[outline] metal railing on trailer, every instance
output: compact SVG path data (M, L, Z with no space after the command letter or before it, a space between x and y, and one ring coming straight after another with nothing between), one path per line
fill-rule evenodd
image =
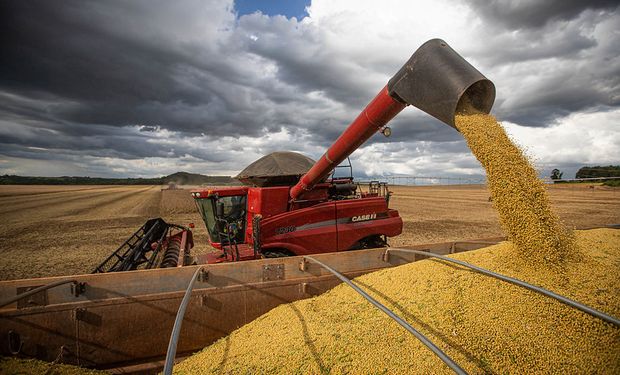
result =
M14 332L11 338L16 339L13 348L20 348L19 336L31 338L50 352L62 346L68 348L79 343L89 347L82 359L101 368L111 368L128 369L142 364L150 368L162 368L163 362L155 361L145 362L142 352L130 350L134 347L116 343L114 335L101 336L104 332L97 325L95 318L106 320L108 316L128 311L137 312L156 320L168 321L172 325L175 315L161 315L161 308L153 309L153 301L163 302L160 295L166 295L166 311L178 311L181 300L187 292L188 281L197 270L188 268L183 271L170 269L136 273L127 272L117 275L82 275L61 280L51 278L44 281L28 280L5 282L0 291L5 306L21 300L13 309L1 309L0 322ZM299 270L299 258L280 258L281 264L274 264L272 260L261 260L243 263L246 267L236 273L239 263L210 266L202 266L204 277L199 276L196 284L207 283L195 288L188 306L184 324L196 325L198 321L208 325L218 324L219 314L231 306L242 299L236 297L237 287L245 294L249 289L257 293L251 297L253 301L265 301L267 305L260 314L239 320L239 324L247 323L281 302L289 302L310 296L314 296L335 286L339 279L322 268L312 269L308 272ZM478 240L419 245L412 247L419 250L403 249L400 254L398 248L360 250L361 252L350 252L316 255L312 257L326 264L340 264L338 271L351 279L365 273L361 270L375 270L404 264L429 257L428 248L435 253L448 254L475 249L501 241L506 239L498 237ZM209 332L207 340L203 331L184 332L179 347L182 356L188 355L208 345L239 326L235 324L214 333ZM84 329L83 337L98 337L99 343L105 343L106 347L95 347L76 333L73 343L64 339L73 336L64 324L73 320ZM145 332L145 340L159 344L157 356L165 355L169 339L153 332ZM120 294L129 299L117 309L109 309L106 300L111 292L115 300ZM276 293L266 292L259 286L261 282L286 286L282 291L273 289ZM195 310L194 305L207 307L213 314ZM134 356L136 361L124 362L126 353ZM55 292L48 296L46 291L41 292L40 285ZM618 319L612 316L605 321L617 325ZM108 362L98 362L102 355L111 356ZM72 289L53 287L70 283ZM32 356L34 346L30 345L25 351ZM47 326L61 315L63 320ZM133 329L133 336L138 337L141 331ZM79 363L80 356L69 360ZM157 280L166 280L165 284L159 285ZM230 292L219 293L231 286ZM200 294L200 299L195 301L196 294ZM459 265L458 270L467 270ZM291 289L292 284L300 287ZM257 298L264 295L265 299Z
M424 335L413 327L399 316L382 304L376 300L356 285L349 279L332 268L325 264L310 256L305 256L304 260L309 260L317 264L331 273L349 286L374 306L383 312L417 338L446 364L451 369L457 374L467 374L460 366ZM299 267L305 271L307 266L303 260Z
M6 300L0 302L0 308L4 307L49 289L57 287L66 284L71 284L71 293L76 297L85 291L86 283L81 283L74 279L64 279L66 280L61 280L37 287L31 289Z
M196 281L202 275L202 279L206 278L203 268L199 267L194 273L189 283L179 307L176 315L167 350L163 373L166 375L171 375L177 350L177 345L180 334L182 324L187 306L191 298L191 295Z

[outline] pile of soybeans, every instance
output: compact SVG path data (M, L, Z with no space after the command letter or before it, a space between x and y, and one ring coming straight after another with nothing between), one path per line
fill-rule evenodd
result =
M549 298L483 275L431 260L425 260L368 274L353 281L424 334L469 373L618 373L620 369L620 329ZM367 302L347 285L342 284L320 296L279 306L175 366L175 374L257 373L304 374L332 373L371 374L452 373L449 369L427 348L395 322ZM616 317L620 315L620 229L597 229L577 232L576 245L585 252L580 261L566 264L563 273L543 272L514 256L514 246L508 242L474 251L456 254L452 257L511 276L520 278L599 309Z
M37 374L46 375L101 375L108 374L108 372L87 369L76 366L62 364L60 363L53 363L32 359L4 358L0 356L0 374L7 375L33 375Z
M425 335L469 373L620 373L620 329L550 298L480 274L435 260L425 260L360 276L353 281ZM456 125L487 172L489 188L502 225L510 241L482 249L454 255L458 259L541 286L617 317L620 309L620 230L607 229L573 232L566 230L552 211L543 185L520 149L513 144L491 115L456 116ZM280 306L182 362L174 368L179 374L219 373L421 373L451 373L447 366L420 342L395 322L368 303L347 285L340 285L321 296Z

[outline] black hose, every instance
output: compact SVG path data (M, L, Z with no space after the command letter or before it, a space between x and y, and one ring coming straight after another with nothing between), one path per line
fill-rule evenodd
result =
M1 302L0 303L0 308L1 308L18 301L45 290L53 288L62 285L70 283L77 283L77 281L72 279L67 280L61 280L44 285L25 292Z
M603 312L560 295L538 286L533 285L521 280L500 274L462 261L437 254L423 251L407 249L393 248L386 249L386 254L390 251L396 251L412 253L440 259L449 262L457 264L483 274L489 276L505 281L552 298L572 307L580 310L609 323L620 326L620 320Z
M352 282L346 277L330 267L310 256L305 256L305 258L314 262L326 269L352 288L358 293L372 304L394 320L421 341L426 346L444 362L451 369L456 373L460 375L467 374L462 368L425 336L414 328L408 323L401 318L382 304L373 298Z
M195 283L203 267L199 267L192 276L180 305L176 316L167 351L164 369L164 374L168 375L172 374L172 371L176 354L177 346L183 319L188 304L191 298L191 294Z

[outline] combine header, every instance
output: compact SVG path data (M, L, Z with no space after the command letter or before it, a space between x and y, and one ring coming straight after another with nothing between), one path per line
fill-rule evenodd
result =
M191 264L190 250L193 246L193 237L190 228L167 223L162 218L156 218L149 220L97 267L92 273L100 273L126 271L141 269L164 268L181 266ZM171 235L171 230L179 230Z

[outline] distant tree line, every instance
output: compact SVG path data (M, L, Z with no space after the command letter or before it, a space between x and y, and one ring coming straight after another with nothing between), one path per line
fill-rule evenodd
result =
M68 176L54 177L16 176L18 175L4 175L0 177L0 184L5 185L157 185L165 183L163 178L109 178L87 177Z
M609 165L611 166L606 166L584 167L580 168L576 174L576 178L588 178L611 177L620 177L620 166L615 166Z
M223 185L240 184L230 176L209 176L184 172L178 172L167 176L156 178L112 178L90 177L72 176L48 177L6 175L0 176L0 185L164 185L173 183L179 185L200 185L204 184Z
M610 166L583 167L578 170L575 177L576 179L589 178L620 177L620 166L614 166L610 165ZM550 177L555 183L565 183L571 181L562 180L563 172L556 168L552 170ZM602 180L604 185L609 186L620 186L620 179L611 179L609 180Z

